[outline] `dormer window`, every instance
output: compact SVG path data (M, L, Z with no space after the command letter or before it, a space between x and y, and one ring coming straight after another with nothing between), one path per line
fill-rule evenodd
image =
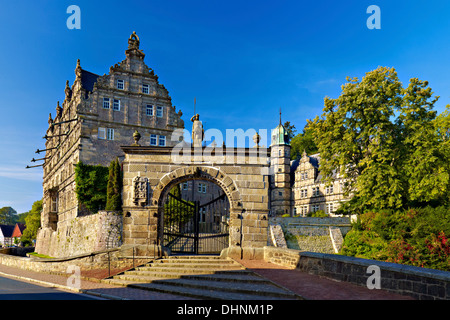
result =
M117 80L117 89L124 90L124 80Z
M142 89L142 93L147 94L149 94L149 85L147 84L143 84Z

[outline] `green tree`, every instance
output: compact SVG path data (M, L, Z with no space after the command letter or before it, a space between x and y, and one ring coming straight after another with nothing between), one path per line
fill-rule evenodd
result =
M121 211L122 207L122 201L121 197L122 187L122 178L120 164L118 158L117 158L111 162L109 168L109 172L107 188L107 193L106 210L111 211Z
M18 220L17 211L11 207L7 206L9 207L4 207L0 208L0 222L1 224L14 225Z
M168 192L175 197L167 196L167 200L165 205L164 216L164 223L168 225L173 225L173 223L178 222L180 226L189 221L193 218L195 212L194 203L186 200L180 201L177 199L182 199L181 194L181 189L180 184L177 184Z
M296 135L291 141L291 160L297 159L305 152L310 155L318 152L318 148L314 141L314 137L313 132L306 124L302 133Z
M105 208L106 204L108 176L109 172L108 168L98 165L86 165L79 161L75 168L75 178L76 186L75 190L78 200L89 210L94 213Z
M295 125L291 125L290 121L286 121L283 125L283 126L285 129L289 139L289 141L294 137L297 130L296 129Z
M438 141L434 123L436 114L432 109L438 97L434 98L427 82L412 78L408 87L404 89L393 68L380 67L368 73L360 80L356 78L347 78L347 83L343 86L341 95L337 99L326 98L322 118L317 117L308 123L312 131L321 156L321 172L326 183L331 182L333 174L337 170L343 178L347 179L346 192L353 191L355 195L351 205L360 212L366 208L398 208L410 205L412 200L429 201L440 198L448 191L448 164L446 169L443 159L448 157L440 158L447 149L442 150L442 146Z
M34 202L30 211L26 214L25 221L26 228L23 233L21 240L24 245L31 245L32 241L36 239L38 229L41 227L41 214L43 207L42 205L43 201L39 200Z

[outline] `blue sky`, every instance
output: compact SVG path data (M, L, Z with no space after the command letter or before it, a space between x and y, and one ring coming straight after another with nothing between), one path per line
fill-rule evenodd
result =
M367 72L381 66L394 67L405 84L413 77L428 81L435 94L441 96L436 109L440 113L450 101L450 1L384 1L380 0L330 1L264 1L244 0L138 1L22 0L18 1L3 1L0 5L0 108L2 115L0 119L0 206L11 206L19 212L28 211L34 201L42 197L42 168L25 170L37 148L43 148L49 112L54 115L57 101L63 101L65 81L73 83L76 60L80 59L82 68L101 75L108 72L111 65L123 60L129 35L135 30L140 37L141 47L146 54L146 61L169 91L173 105L184 112L185 128L189 129L194 97L197 101L197 110L205 128L230 129L271 129L277 125L280 107L283 121L290 120L300 132L307 120L321 114L324 96L337 97L347 76L360 78ZM69 16L66 12L69 5L78 5L81 10L81 30L69 30L65 24ZM369 30L365 24L369 16L365 11L372 4L381 8L381 30Z

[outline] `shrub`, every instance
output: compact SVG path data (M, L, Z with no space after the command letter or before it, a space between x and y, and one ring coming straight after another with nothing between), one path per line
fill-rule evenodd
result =
M450 271L450 244L448 240L450 233L450 207L427 208L414 208L403 210L396 210L372 211L362 214L353 225L352 230L346 235L341 253L346 255L405 264Z

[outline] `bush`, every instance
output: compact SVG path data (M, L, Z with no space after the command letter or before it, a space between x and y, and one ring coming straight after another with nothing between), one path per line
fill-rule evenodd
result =
M426 207L394 211L389 209L377 212L371 211L359 216L352 229L345 237L341 254L351 256L405 264L443 270L450 271L450 244L448 240L450 233L450 207L440 207L436 208Z

